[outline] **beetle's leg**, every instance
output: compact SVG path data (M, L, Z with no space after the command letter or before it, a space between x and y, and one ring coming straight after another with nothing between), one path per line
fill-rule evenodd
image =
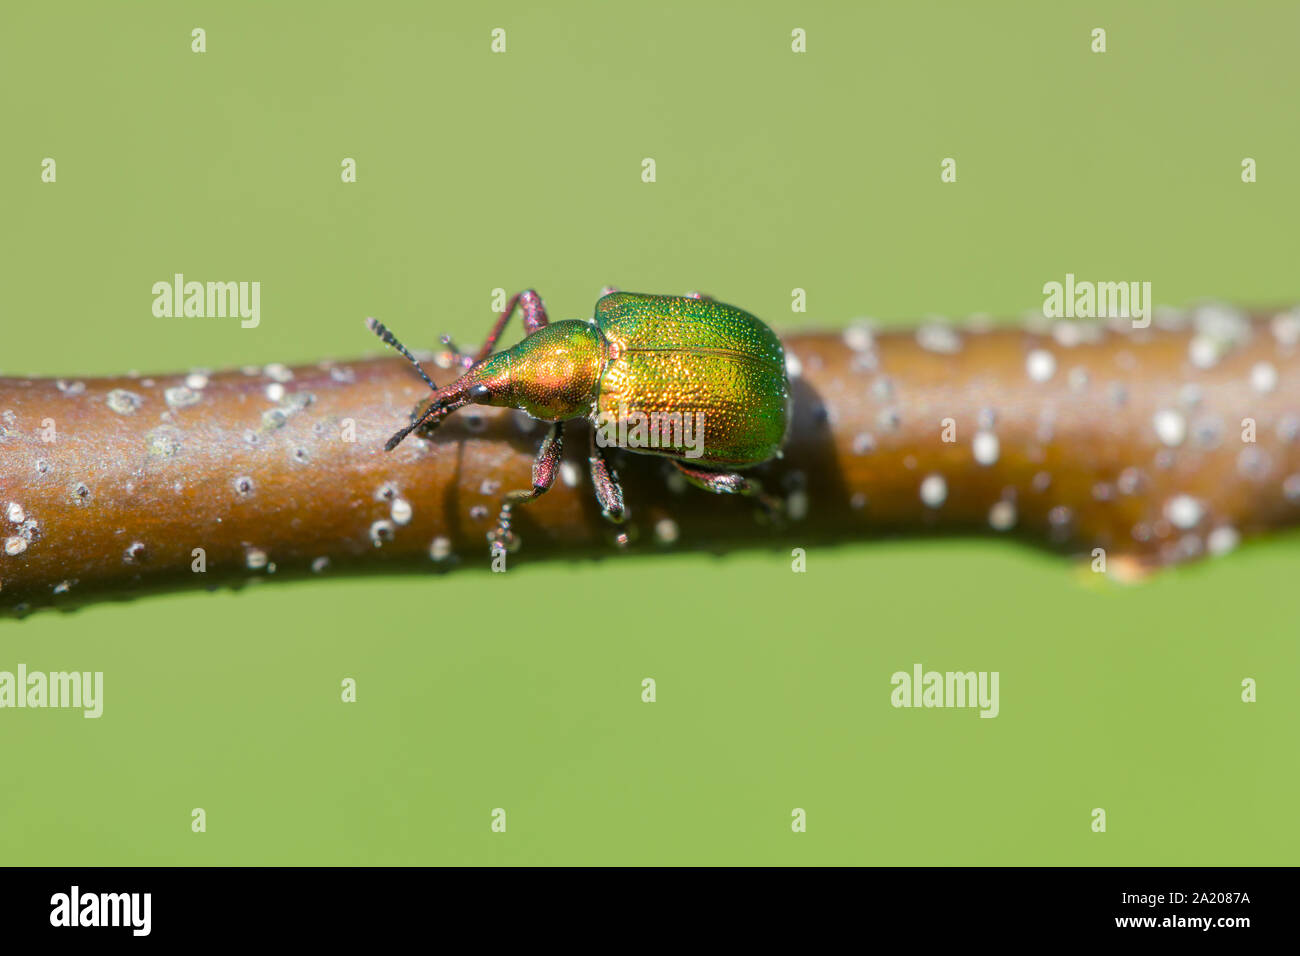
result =
M533 486L531 490L512 491L504 496L496 528L487 536L493 544L499 543L508 550L513 550L518 541L511 528L514 506L539 498L552 487L561 462L563 449L562 422L555 422L551 427L543 441L533 466Z
M548 318L540 297L535 290L529 289L514 295L509 301L505 310L501 313L489 335L474 359L474 364L482 361L491 354L495 345L517 305L521 308L526 336L548 324Z
M764 491L760 482L738 473L716 471L688 466L675 459L674 464L690 484L715 494L737 494L754 497L763 507L774 521L783 513L783 502L778 498Z
M615 523L622 523L626 516L623 492L616 474L610 469L602 451L596 444L594 427L590 437L589 465L591 478L604 517Z
M604 285L599 292L599 297L603 297L610 294L620 291L618 288L611 285Z
M686 293L686 297L702 300L711 301L713 300L713 296L697 291L693 291Z
M451 336L447 334L443 334L440 338L440 342L451 354L451 364L458 366L463 369L469 369L474 363L474 357L469 354L464 352L456 345Z

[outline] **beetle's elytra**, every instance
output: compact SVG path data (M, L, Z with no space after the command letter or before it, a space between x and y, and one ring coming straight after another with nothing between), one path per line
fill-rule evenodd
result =
M634 452L668 457L690 483L712 492L754 495L770 509L779 506L754 479L738 473L778 455L789 421L790 391L781 341L766 324L743 310L702 296L665 296L612 292L598 299L592 319L549 322L538 293L529 289L513 297L461 377L440 389L405 347L379 322L369 318L368 327L412 362L435 394L413 412L411 424L394 435L385 446L390 451L415 429L433 429L450 413L469 404L516 408L551 425L534 465L533 489L506 494L491 541L512 546L511 517L516 505L543 495L552 485L562 457L562 424L567 420L586 417L594 424L588 465L603 515L617 523L625 518L622 489L603 458L602 445L616 442ZM513 347L493 354L492 350L517 306L522 313L526 337Z

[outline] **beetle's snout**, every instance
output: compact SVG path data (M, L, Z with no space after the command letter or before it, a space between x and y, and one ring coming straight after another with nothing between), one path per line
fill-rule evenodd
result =
M413 425L421 422L427 419L431 420L437 418L437 413L441 407L441 402L436 395L434 397L420 401L412 410L410 416L410 420Z
M467 403L458 393L455 382L451 385L439 389L426 399L416 404L410 415L410 426L402 434L418 429L426 434L434 429L453 411Z
M500 356L494 356L468 370L461 378L439 389L414 407L411 416L412 423L420 425L426 431L436 426L451 413L469 404L500 406L510 406L513 400L507 364L498 360Z

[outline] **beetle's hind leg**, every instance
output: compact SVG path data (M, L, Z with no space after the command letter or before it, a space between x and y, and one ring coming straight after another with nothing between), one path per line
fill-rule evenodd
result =
M766 492L759 481L736 472L724 472L692 467L676 459L673 463L690 484L715 494L737 494L753 497L762 507L773 523L778 523L784 513L784 505L781 499Z
M563 450L562 422L555 422L543 441L533 466L533 489L509 492L503 498L496 528L487 536L494 546L499 543L508 551L513 551L518 546L518 539L511 529L514 508L518 505L538 498L552 487L560 466Z

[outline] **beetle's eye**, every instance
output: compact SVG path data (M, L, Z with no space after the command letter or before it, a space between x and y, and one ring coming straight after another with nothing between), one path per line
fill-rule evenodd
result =
M472 401L485 401L491 398L491 390L485 385L480 384L474 386L470 389L469 396Z

